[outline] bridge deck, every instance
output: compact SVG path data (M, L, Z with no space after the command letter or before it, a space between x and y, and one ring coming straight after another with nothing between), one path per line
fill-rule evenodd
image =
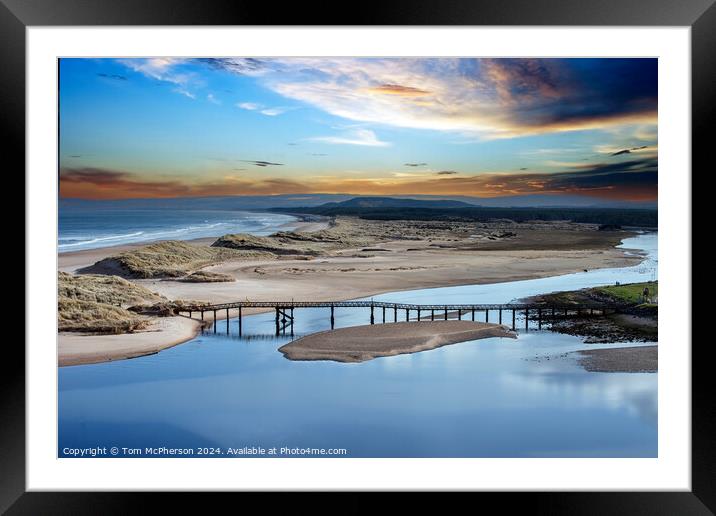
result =
M186 306L181 309L182 312L197 311L195 312L244 308L277 308L281 309L302 308L349 308L353 307L374 308L385 308L403 310L474 310L478 311L491 310L515 310L519 311L537 309L575 310L604 309L613 309L617 306L603 303L555 304L521 303L486 304L415 304L374 301L252 301L247 300L227 303L211 304L202 304Z

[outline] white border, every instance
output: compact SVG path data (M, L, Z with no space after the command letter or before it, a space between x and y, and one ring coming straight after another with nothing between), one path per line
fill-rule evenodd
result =
M293 28L108 28L30 27L27 33L27 208L28 306L32 306L32 317L27 317L27 490L85 490L363 489L612 490L690 490L690 246L690 28L681 28ZM57 170L56 123L56 57L61 56L339 56L659 56L660 265L660 303L663 316L660 322L659 421L659 459L233 459L57 459L55 326L47 322L55 319Z

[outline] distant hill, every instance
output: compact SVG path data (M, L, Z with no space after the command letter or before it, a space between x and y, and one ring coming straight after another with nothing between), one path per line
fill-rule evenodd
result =
M351 199L340 202L331 202L319 205L320 209L371 209L394 208L425 208L444 209L474 207L474 204L456 200L449 200L441 199L435 200L431 199L427 200L423 199L383 197L356 197Z
M342 202L333 202L315 206L283 208L275 208L269 211L297 214L305 214L327 216L356 216L364 219L383 220L445 220L486 222L497 219L507 219L517 222L536 220L549 221L560 221L567 220L580 223L598 224L604 226L624 226L656 228L658 224L658 212L654 209L642 209L579 207L487 207L467 204L456 201L431 201L383 198L374 198L364 204L362 197Z

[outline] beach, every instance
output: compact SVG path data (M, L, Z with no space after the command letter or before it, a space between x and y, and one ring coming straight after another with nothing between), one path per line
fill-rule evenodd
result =
M230 275L235 281L216 283L190 283L171 278L136 279L131 281L171 300L187 300L216 303L247 299L262 301L291 299L320 301L362 298L395 291L475 284L487 284L553 276L606 267L622 267L637 264L642 258L613 247L631 233L597 231L594 227L567 223L551 224L510 225L516 236L499 237L508 233L501 225L480 227L457 225L445 227L397 221L374 223L347 221L339 233L351 235L345 241L359 245L332 248L316 256L296 255L228 261L205 267L201 270ZM154 352L190 339L201 329L197 321L188 324L173 316L147 330L123 335L104 335L84 336L60 334L58 347L62 365L114 360ZM131 245L58 254L58 270L72 272L123 251L140 247ZM309 237L326 229L327 223L307 222L298 230ZM189 242L197 246L210 246L216 238L205 238ZM259 312L255 309L244 311L244 315ZM226 311L219 311L218 318L225 317ZM403 238L390 238L398 233Z

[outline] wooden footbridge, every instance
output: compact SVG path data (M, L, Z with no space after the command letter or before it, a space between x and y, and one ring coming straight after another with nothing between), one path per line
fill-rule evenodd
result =
M376 311L383 314L380 323L387 323L392 314L392 322L398 322L400 314L404 314L404 321L462 320L468 317L473 321L480 319L490 323L490 311L497 314L497 323L503 324L503 312L511 317L511 326L515 331L517 314L524 313L525 330L529 329L529 319L536 320L540 329L544 320L586 315L601 316L617 311L619 306L596 303L565 304L512 303L500 304L413 304L371 301L246 301L226 303L185 306L177 310L178 315L184 313L191 317L196 313L205 321L205 313L213 313L214 332L216 330L217 312L226 310L227 332L230 310L239 311L237 316L240 336L242 332L242 309L247 308L271 309L275 314L275 325L276 335L286 332L287 328L293 335L294 317L294 310L301 308L330 308L330 321L331 329L335 328L335 311L339 308L370 308L370 324L376 324Z

